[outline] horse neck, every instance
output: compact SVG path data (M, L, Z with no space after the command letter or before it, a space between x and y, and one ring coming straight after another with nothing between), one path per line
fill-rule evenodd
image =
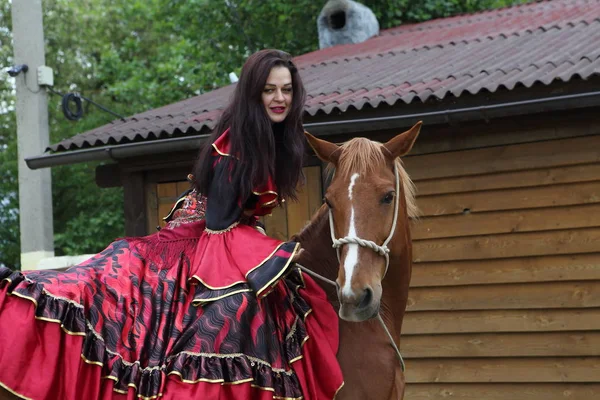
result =
M291 239L299 242L304 251L298 259L298 263L306 267L315 273L320 275L330 280L335 281L338 274L339 263L337 259L336 251L333 249L329 224L329 218L327 205L323 205L317 212L315 216L307 226L299 233ZM329 300L334 304L338 304L338 298L334 286L317 279L316 280L326 292Z

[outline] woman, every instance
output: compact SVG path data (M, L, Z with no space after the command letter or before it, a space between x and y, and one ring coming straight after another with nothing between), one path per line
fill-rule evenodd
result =
M305 94L298 71L287 54L273 49L254 53L245 63L230 106L226 109L209 143L201 152L192 177L193 189L184 194L167 218L167 227L148 237L120 239L88 261L64 272L44 271L19 273L0 268L0 385L22 398L41 399L291 399L332 399L342 384L342 374L335 358L338 344L337 317L321 288L292 263L298 251L298 243L277 241L262 234L257 223L258 217L267 214L285 198L293 198L301 173L304 135L301 120Z

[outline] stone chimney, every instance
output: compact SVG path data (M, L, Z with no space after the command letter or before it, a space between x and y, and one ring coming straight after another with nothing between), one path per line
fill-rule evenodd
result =
M370 38L379 34L379 24L375 15L368 7L352 0L329 0L323 8L318 18L317 23L319 38L319 46L321 49L337 45L363 42Z

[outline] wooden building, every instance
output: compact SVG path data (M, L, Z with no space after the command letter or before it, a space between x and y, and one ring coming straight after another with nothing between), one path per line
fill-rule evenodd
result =
M556 0L389 29L364 43L332 47L296 58L309 93L306 109L307 131L340 142L358 135L384 141L419 120L425 121L421 136L405 164L418 189L418 203L423 216L413 224L414 258L412 285L400 347L407 361L407 399L530 400L600 399L600 45L600 1ZM54 145L51 153L28 160L32 168L111 157L115 162L98 168L97 181L100 186L124 185L127 234L153 233L179 193L188 187L185 179L199 147L231 93L231 86L217 91L113 123ZM288 202L264 220L270 235L285 238L301 229L321 203L325 187L321 163L312 156L306 166L307 183L297 203Z
M473 131L483 143L476 148L418 155L406 158L407 169L417 184L423 218L413 226L415 256L407 318L403 328L401 348L407 360L408 399L592 399L600 397L600 243L600 122L597 109L589 113L553 115L542 121L537 117L493 124L486 129L487 144L480 134L484 126L472 126ZM514 137L527 137L527 143L515 142Z

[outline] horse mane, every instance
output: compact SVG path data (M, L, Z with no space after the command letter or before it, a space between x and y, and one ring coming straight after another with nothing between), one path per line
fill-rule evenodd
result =
M346 175L355 172L363 173L372 172L386 163L386 159L382 150L383 144L366 138L359 137L350 140L340 146L341 154L337 169L340 173ZM412 219L418 218L419 212L416 202L416 187L406 171L399 156L395 161L405 194L408 217ZM327 168L328 173L332 174L335 171L331 163Z

